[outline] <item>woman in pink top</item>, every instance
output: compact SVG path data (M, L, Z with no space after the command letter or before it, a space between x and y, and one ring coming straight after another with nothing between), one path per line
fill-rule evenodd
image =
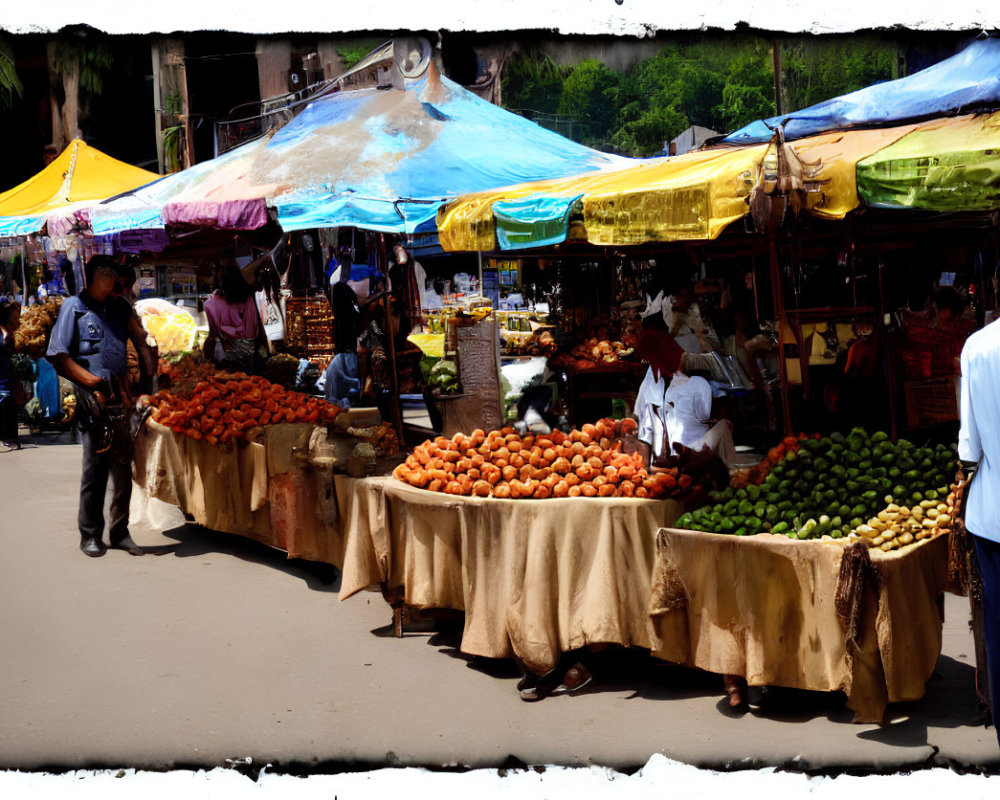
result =
M204 349L205 356L220 365L236 368L247 373L253 372L255 353L259 345L266 345L253 290L244 278L237 264L231 262L225 267L217 267L216 280L218 287L212 297L206 300L204 307L208 321L209 332Z

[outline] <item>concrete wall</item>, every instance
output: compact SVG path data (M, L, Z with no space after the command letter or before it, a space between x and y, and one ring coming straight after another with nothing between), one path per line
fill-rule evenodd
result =
M259 39L256 48L261 99L271 98L288 92L288 73L291 67L292 44L289 40Z

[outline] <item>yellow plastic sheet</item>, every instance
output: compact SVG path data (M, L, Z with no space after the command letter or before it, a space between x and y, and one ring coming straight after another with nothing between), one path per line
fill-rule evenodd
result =
M492 207L494 202L528 197L535 194L546 197L572 197L581 194L587 239L590 243L602 245L624 245L655 241L673 241L716 238L729 223L748 214L748 198L767 145L757 145L752 147L700 151L677 157L644 161L631 167L550 181L523 184L464 197L441 210L437 219L441 245L444 250L492 250L495 246L495 231Z
M412 334L407 337L407 340L418 347L425 356L440 358L444 358L444 348L445 338L444 334L435 334Z
M490 251L496 248L496 230L492 204L498 201L519 199L537 195L548 197L573 197L598 182L603 182L623 172L645 168L650 162L643 162L640 166L609 170L564 178L523 183L504 188L465 195L444 207L438 212L437 221L440 245L446 251Z
M725 227L749 213L748 199L766 150L767 144L744 148L702 151L671 159L665 159L646 170L630 171L586 192L583 198L584 223L588 242L598 245L626 245L656 242L715 239Z
M918 128L913 124L882 129L833 132L791 142L786 145L794 155L793 169L800 169L801 194L804 198L804 208L814 216L827 219L842 219L860 204L857 188L856 166L859 161L892 144Z
M81 202L101 200L136 188L158 179L159 175L133 166L113 158L75 138L54 161L27 181L0 194L0 217L13 217L39 215Z

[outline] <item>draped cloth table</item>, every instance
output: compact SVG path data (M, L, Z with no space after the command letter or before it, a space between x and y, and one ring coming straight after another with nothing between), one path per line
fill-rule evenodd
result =
M653 630L648 611L656 532L676 519L682 511L676 502L614 498L569 498L534 501L449 496L410 487L392 478L337 483L338 504L347 544L341 599L369 586L380 585L387 600L422 609L454 609L466 613L461 651L491 658L519 657L531 671L539 675L555 667L562 653L591 644L610 643L649 649Z
M771 685L822 691L844 691L856 721L881 723L888 703L921 699L942 647L943 594L947 587L948 536L940 535L889 553L839 542L797 541L771 534L740 537L666 528L658 533L650 614L654 629L653 656L713 672L744 676L750 685Z
M307 453L314 426L305 424L269 425L261 442L241 441L228 448L197 441L149 420L136 440L134 479L148 497L175 505L201 525L213 530L237 534L286 551L291 556L343 566L345 545L336 502L333 471L308 461Z

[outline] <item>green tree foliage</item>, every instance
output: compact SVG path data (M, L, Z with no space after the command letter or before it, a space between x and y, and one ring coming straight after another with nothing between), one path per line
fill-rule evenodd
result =
M773 112L773 77L769 50L761 40L739 38L712 42L686 41L665 47L651 57L639 62L628 71L621 84L618 124L611 140L619 150L630 155L652 155L661 151L665 143L693 124L722 132Z
M542 122L591 146L635 156L657 155L668 141L693 124L726 133L755 120L776 115L772 43L756 36L730 36L713 38L678 38L621 74L592 58L571 67L559 67L547 54L522 53L509 60L504 69L502 94L505 106ZM831 39L809 38L783 41L781 46L785 103L791 111L891 78L897 65L895 45L885 40L857 37Z
M735 56L728 66L726 83L722 92L722 129L729 131L734 130L757 119L772 116L776 113L774 94L774 80L773 63L770 48L756 42Z
M561 115L567 115L587 122L581 138L587 143L602 143L609 138L617 119L616 103L622 76L595 59L587 59L576 65L564 80L557 112Z
M512 110L545 114L556 114L561 98L564 79L570 70L559 67L549 55L531 52L518 54L507 61L503 69L501 91L504 106Z
M853 37L849 39L826 39L812 38L786 42L782 45L782 71L791 110L800 109L898 76L898 49L896 43L877 39Z
M23 88L15 69L14 53L9 43L4 39L0 38L0 109L10 108L13 104L14 96L22 97Z
M382 41L376 40L364 40L364 41L341 45L336 47L337 54L345 70L351 69L380 45Z

